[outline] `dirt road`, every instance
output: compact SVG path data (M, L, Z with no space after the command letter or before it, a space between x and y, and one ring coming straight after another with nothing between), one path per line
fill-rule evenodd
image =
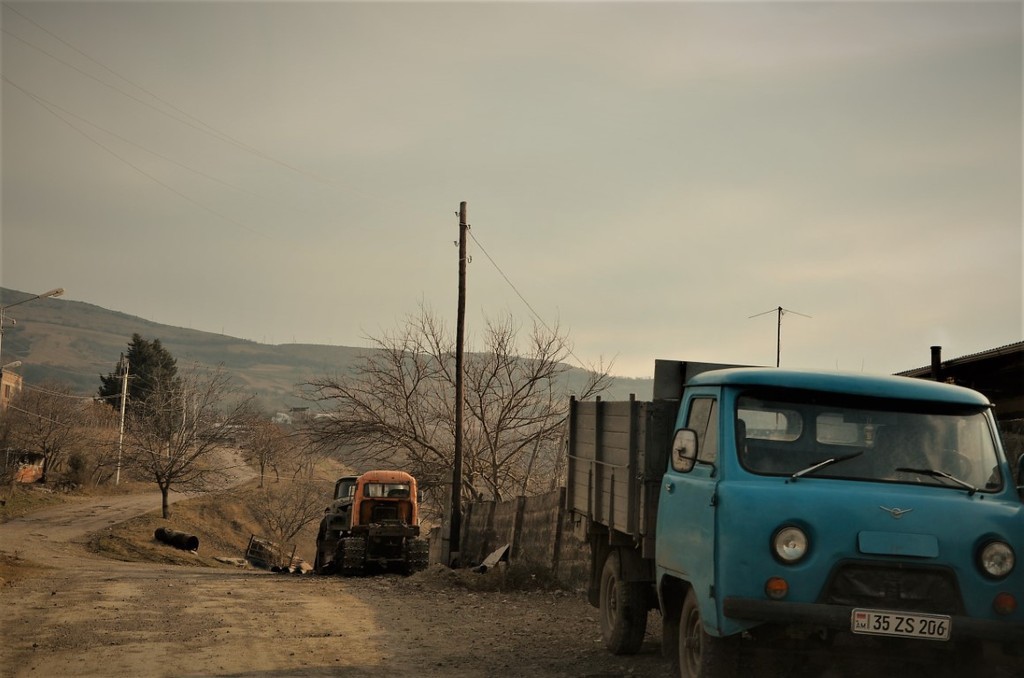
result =
M467 589L464 578L438 566L409 578L386 576L350 578L274 574L253 570L184 567L104 560L84 550L86 534L154 506L152 495L92 500L52 509L0 525L0 549L48 567L40 576L20 580L0 589L0 613L3 641L0 645L0 676L378 676L382 675L491 677L506 676L608 678L614 676L669 677L671 669L660 659L660 617L652 613L649 634L639 656L615 658L601 645L596 612L579 595L562 592L484 592ZM859 678L898 675L904 678L933 675L934 665L876 666L867 658L841 663L827 658L817 663L796 662L782 669L771 663L755 664L754 675L770 678ZM998 666L983 675L1004 677L1017 674Z
M596 614L575 595L563 593L475 593L457 585L449 571L439 567L410 578L388 577L343 578L275 574L253 570L180 567L105 560L84 549L87 534L155 506L152 494L88 500L56 507L0 525L0 550L44 566L40 576L19 580L0 589L0 609L4 642L0 644L0 676L287 676L404 674L422 676L483 676L532 674L542 676L668 675L653 641L641 656L617 662L599 647Z

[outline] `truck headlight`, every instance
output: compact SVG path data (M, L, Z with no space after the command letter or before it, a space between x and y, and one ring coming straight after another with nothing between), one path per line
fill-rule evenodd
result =
M985 574L993 578L1002 578L1008 575L1013 569L1015 565L1015 556L1012 548L1003 541L990 541L982 548L979 555L979 565Z
M793 564L803 559L808 550L808 538L801 528L791 526L780 528L775 534L772 541L774 554L782 563Z

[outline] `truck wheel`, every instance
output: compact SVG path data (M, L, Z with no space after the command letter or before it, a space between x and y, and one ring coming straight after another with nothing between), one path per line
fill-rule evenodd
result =
M678 649L680 674L682 678L735 678L738 673L738 648L737 638L725 638L712 636L704 630L698 602L692 588L687 591L680 616Z
M647 609L644 582L624 582L621 576L619 551L613 550L607 557L602 572L600 590L600 611L602 638L607 649L614 654L634 654L640 649L646 631L647 617Z

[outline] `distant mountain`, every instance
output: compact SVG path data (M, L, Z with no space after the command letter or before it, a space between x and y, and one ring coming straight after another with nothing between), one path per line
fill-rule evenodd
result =
M5 318L13 316L18 322L4 321L0 365L21 359L22 364L17 370L30 385L52 380L68 383L80 395L95 395L100 385L100 376L113 372L121 353L126 351L133 332L149 340L158 339L178 361L179 366L195 362L209 366L222 365L244 387L256 393L262 407L268 411L280 411L305 404L297 395L299 385L317 377L347 373L371 349L337 346L301 344L268 345L224 335L165 325L86 303L49 297L6 311ZM612 388L602 396L607 400L626 399L631 392L641 399L651 398L652 379L616 378ZM34 295L0 287L0 306L6 306ZM584 378L581 370L572 370L569 375L570 385Z

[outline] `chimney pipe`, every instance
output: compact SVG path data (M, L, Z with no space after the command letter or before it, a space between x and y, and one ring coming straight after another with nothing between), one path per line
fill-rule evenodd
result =
M931 375L933 380L937 382L942 382L942 373L941 346L931 346Z

